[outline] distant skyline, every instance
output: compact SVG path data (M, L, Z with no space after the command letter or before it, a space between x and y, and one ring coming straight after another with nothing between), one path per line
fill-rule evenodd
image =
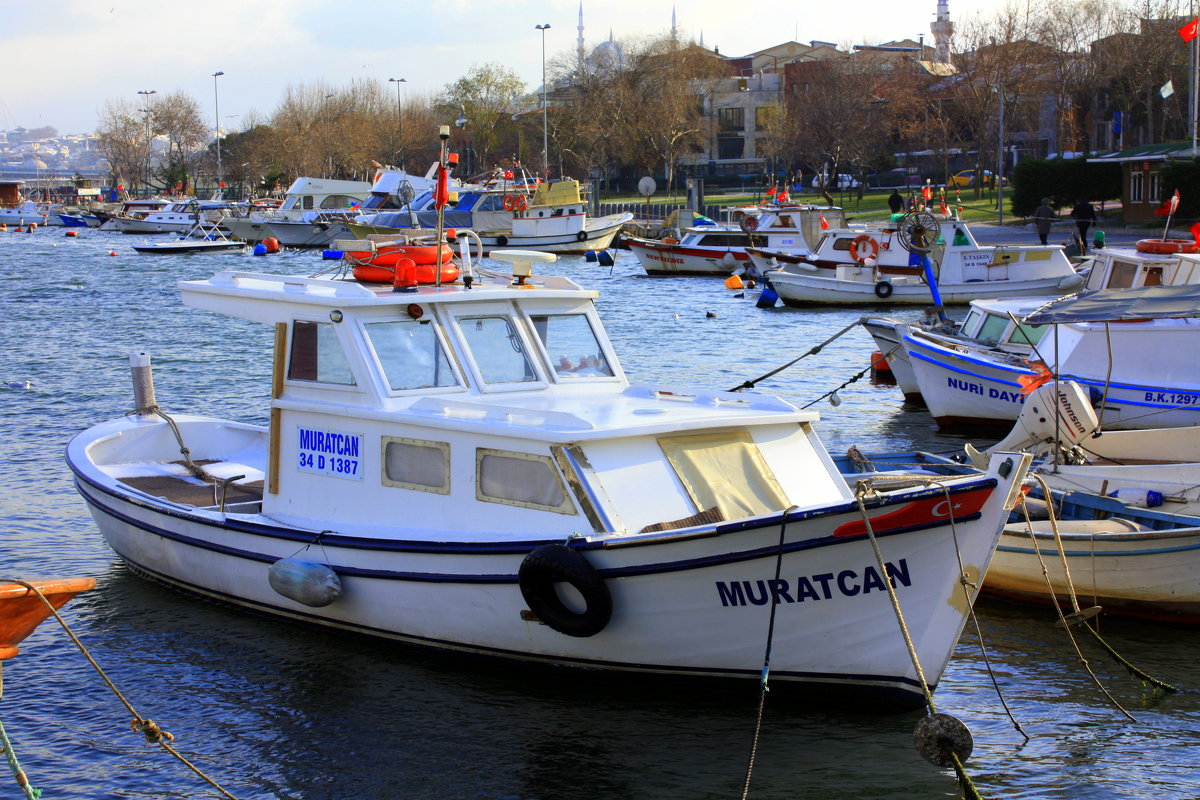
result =
M550 24L545 36L546 61L576 51L579 0L445 0L435 4L408 0L357 0L337 4L312 0L212 0L192 4L165 0L43 0L37 3L5 3L0 43L10 75L0 86L0 129L54 127L63 135L92 132L106 99L138 100L137 91L186 92L199 102L206 122L214 124L214 72L225 72L217 80L222 129L240 130L242 117L251 111L269 117L288 85L324 84L339 88L358 80L375 80L393 90L388 78L404 78L400 93L415 97L434 95L474 66L497 61L517 71L531 91L541 84L542 33L534 25ZM787 41L828 41L838 45L873 44L925 35L928 44L937 0L859 0L849 5L817 0L781 3L776 0L603 0L583 3L587 50L612 35L619 40L668 33L674 8L680 38L702 41L727 56L743 55ZM1005 0L949 0L951 19L957 23L1003 6Z

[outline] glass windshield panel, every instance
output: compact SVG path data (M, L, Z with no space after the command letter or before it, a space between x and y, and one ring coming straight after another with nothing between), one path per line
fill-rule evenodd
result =
M403 320L369 323L365 326L369 339L382 366L389 386L393 390L406 390L460 385L451 367L449 360L437 336L435 327L427 321Z
M981 313L978 309L972 308L960 326L959 331L964 335L974 338L974 332L980 321Z
M1131 263L1114 261L1112 267L1109 281L1106 288L1132 288L1137 271L1137 266Z
M474 358L484 382L491 384L532 382L537 381L538 377L525 350L513 319L507 316L462 317L459 322L464 338Z
M594 377L613 377L613 371L607 361L589 321L585 314L531 316L531 321L550 358L551 365L560 379L567 379Z
M1018 324L1010 338L1011 342L1018 345L1033 346L1037 345L1044 336L1049 326L1047 325L1038 325Z
M293 325L288 376L289 380L310 381L350 385L355 383L347 360L332 323L295 321Z
M1006 316L994 315L989 315L975 338L985 342L994 343L999 341L1004 331L1008 327L1009 320Z

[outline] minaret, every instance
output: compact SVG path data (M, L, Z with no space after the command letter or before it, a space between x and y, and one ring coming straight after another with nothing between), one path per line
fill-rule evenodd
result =
M947 64L950 60L950 42L954 24L950 20L948 5L948 0L938 0L936 19L931 25L931 30L933 34L935 43L935 50L934 61Z
M671 25L670 34L672 42L677 42L677 37L676 10L673 4L672 9Z
M581 63L585 58L584 31L582 0L579 5L578 20L577 56Z

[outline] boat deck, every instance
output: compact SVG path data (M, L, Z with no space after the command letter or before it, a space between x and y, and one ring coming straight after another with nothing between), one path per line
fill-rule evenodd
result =
M148 495L161 498L171 503L205 509L219 509L224 499L224 507L242 512L259 510L257 508L247 509L247 506L261 506L264 489L263 479L229 484L222 499L222 484L202 480L191 475L164 474L119 477L119 482ZM211 464L225 462L197 461L198 466L206 467ZM171 462L181 467L183 462Z

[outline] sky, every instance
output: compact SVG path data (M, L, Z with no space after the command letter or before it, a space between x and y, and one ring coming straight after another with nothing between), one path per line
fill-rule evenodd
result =
M8 2L3 5L0 46L9 75L0 83L0 130L52 126L62 135L94 132L99 111L108 100L139 101L138 91L186 92L197 100L207 121L220 114L222 130L240 130L243 116L269 117L288 85L346 87L358 80L378 80L391 92L398 86L387 79L404 77L400 96L431 97L475 66L499 62L518 73L531 91L541 84L543 34L534 25L550 24L544 35L546 60L575 52L580 0L349 0L340 3L327 0L47 0ZM937 0L788 0L583 0L584 36L587 50L609 37L635 39L668 33L674 8L680 38L698 40L728 56L743 55L788 41L828 41L843 47L925 36L928 44ZM948 0L952 21L994 12L1005 0Z

